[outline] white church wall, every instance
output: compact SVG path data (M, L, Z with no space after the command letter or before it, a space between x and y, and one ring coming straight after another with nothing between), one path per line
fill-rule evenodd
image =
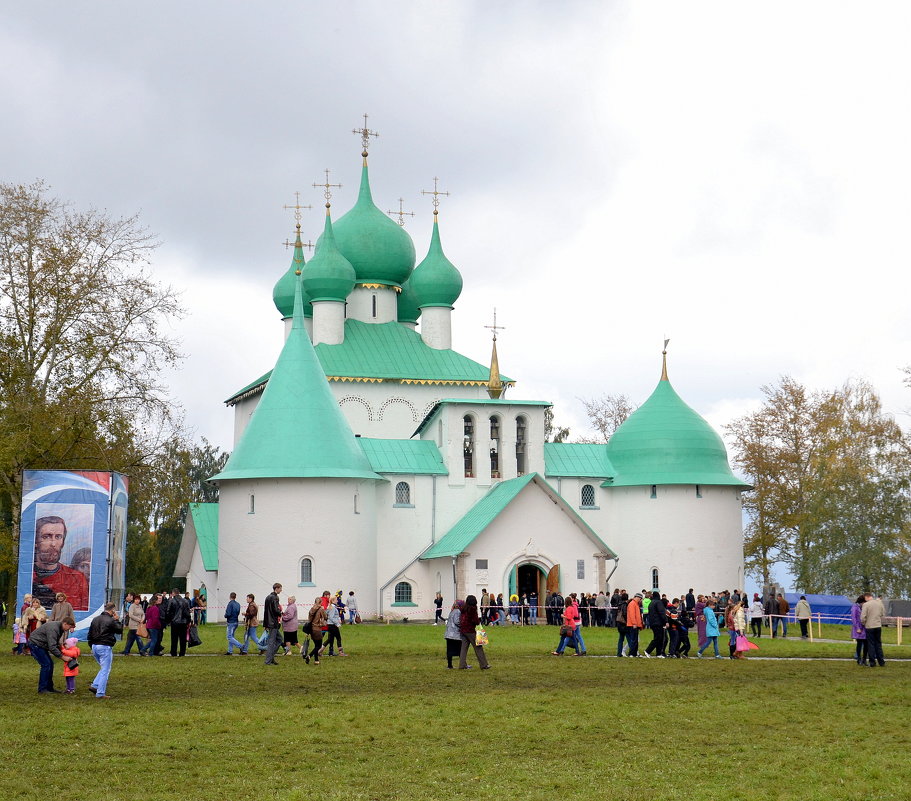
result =
M369 323L384 323L397 321L397 294L393 287L372 287L356 286L347 299L346 318Z
M218 590L217 572L205 570L203 561L198 542L196 542L188 571L186 575L186 588L193 596L193 591L204 587L207 600L207 619L211 622L224 619L223 608L227 601L227 594L223 603L221 599Z
M697 488L692 485L659 485L654 488L655 498L649 486L611 488L606 540L620 556L619 566L611 582L612 587L622 587L632 591L652 588L652 569L658 569L659 589L671 597L692 587L698 592L743 588L743 560L741 506L739 488L711 486L698 488L702 497L697 497Z
M510 573L513 567L527 563L535 564L545 572L560 564L560 585L563 592L597 592L598 561L594 555L601 548L576 525L548 495L533 485L528 485L519 495L466 550L468 562L466 573L469 584L464 591L478 595L483 587L498 593L508 594ZM486 579L474 569L475 559L486 559L488 563ZM582 578L578 576L579 561L582 561Z
M375 482L337 479L262 479L223 482L220 487L219 510L219 557L218 598L225 598L233 590L240 597L252 592L259 601L269 593L274 582L282 582L284 595L293 593L301 605L309 603L324 590L353 590L363 599L376 597L376 527ZM299 561L305 557L312 561L312 581L302 587Z

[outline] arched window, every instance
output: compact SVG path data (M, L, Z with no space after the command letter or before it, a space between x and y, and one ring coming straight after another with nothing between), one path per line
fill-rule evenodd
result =
M595 506L595 491L593 485L589 484L584 484L581 489L581 506L590 508Z
M655 591L659 590L659 572L657 567L653 567L651 571L652 581L652 590Z
M463 441L464 459L464 471L465 477L474 477L474 420L470 415L466 415L463 419L464 427L464 437Z
M412 603L412 588L409 582L403 581L396 584L394 591L394 603Z
M300 584L313 584L312 573L312 559L304 556L300 561Z
M395 487L395 506L411 506L410 491L410 485L406 482L402 481L397 483Z
M500 478L499 459L500 429L500 420L499 416L492 416L489 421L490 425L490 460L491 478Z
M527 426L527 419L523 416L516 417L516 456L517 474L520 476L526 474L526 448Z

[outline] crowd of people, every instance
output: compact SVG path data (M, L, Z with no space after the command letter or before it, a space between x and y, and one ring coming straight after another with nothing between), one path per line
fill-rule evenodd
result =
M539 609L549 625L559 626L559 641L552 655L562 656L570 645L576 657L588 655L582 630L585 626L610 627L617 629L616 657L699 658L711 647L715 658L723 658L719 644L723 628L727 633L727 658L740 659L752 646L747 635L759 638L767 628L773 637L787 637L790 607L782 594L753 595L752 602L740 591L695 595L693 590L671 598L657 591L631 593L620 588L611 595L549 592L540 608L535 594L512 595L504 608L502 596L483 591L480 601L473 594L454 602L446 618L442 614L442 593L436 593L434 625L445 624L447 665L451 669L457 656L459 669L469 669L468 652L472 648L481 669L489 669L484 626L537 622ZM350 626L361 622L356 594L325 591L309 606L299 605L294 595L281 602L282 585L276 582L260 608L253 593L246 596L243 608L233 592L225 609L227 655L265 654L264 664L274 666L279 652L289 657L296 651L306 663L318 665L323 654L345 656L341 630L347 616ZM105 604L103 612L92 619L87 640L99 670L89 689L100 699L108 698L107 686L117 640L123 640L122 656L131 656L134 645L139 656L183 657L195 634L195 625L205 620L206 598L174 590L147 598L127 592L121 613L112 602ZM26 595L14 628L14 653L30 653L40 665L38 692L55 693L52 656L63 661L67 693L74 693L80 653L78 640L70 634L75 628L73 609L64 592L58 592L49 615L39 598ZM885 666L880 633L885 612L882 601L868 593L859 596L851 609L852 637L855 641L855 660L861 666ZM813 610L803 595L793 611L805 639ZM165 654L163 631L170 628L170 654ZM243 640L235 636L243 624ZM639 636L648 630L648 644ZM694 654L691 635L696 637Z

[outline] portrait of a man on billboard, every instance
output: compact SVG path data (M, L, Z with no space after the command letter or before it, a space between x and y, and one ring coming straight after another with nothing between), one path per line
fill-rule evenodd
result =
M63 517L56 515L49 515L35 519L35 535L32 595L40 599L44 607L53 606L56 594L63 592L75 611L84 611L89 609L89 585L85 574L80 570L63 563L62 558L66 544L68 532L67 524Z

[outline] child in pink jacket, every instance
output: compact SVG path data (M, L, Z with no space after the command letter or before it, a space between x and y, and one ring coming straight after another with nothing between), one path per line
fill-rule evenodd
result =
M64 663L64 675L66 683L66 694L75 694L75 678L79 672L78 664L74 667L70 668L70 660L77 660L81 653L78 644L78 638L74 637L70 637L65 642L64 647L61 648L61 652L66 659Z

